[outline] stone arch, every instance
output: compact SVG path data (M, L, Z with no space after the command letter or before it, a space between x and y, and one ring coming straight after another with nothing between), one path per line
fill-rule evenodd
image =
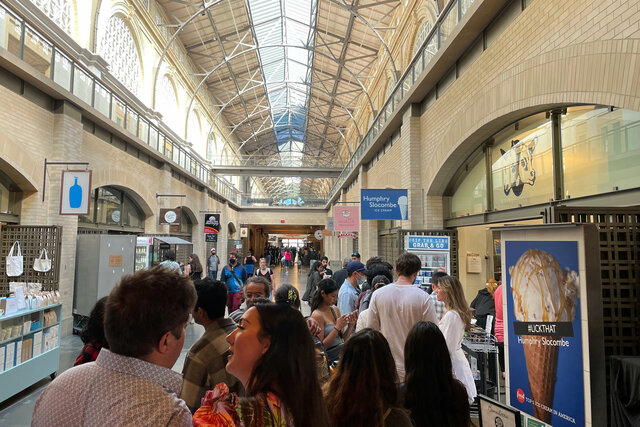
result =
M429 176L423 176L427 196L442 196L461 163L479 147L489 137L505 127L523 118L540 112L573 105L610 105L640 112L640 94L624 93L612 93L614 81L623 81L624 75L628 76L631 71L623 67L618 70L619 75L606 76L605 71L610 60L609 55L617 52L621 56L628 56L627 66L632 68L632 58L639 59L640 55L622 47L623 40L599 42L597 49L603 51L598 55L580 56L549 54L535 57L523 63L521 73L515 73L510 67L491 79L500 84L485 85L443 123L447 128L430 152L431 164L439 165L439 169L425 168ZM577 79L568 77L580 75L577 71L590 68L596 76ZM529 80L534 76L541 76L542 80L537 86L513 83ZM460 117L467 117L469 125L465 127L451 125L446 123L459 122ZM561 85L552 84L553 78L558 79L562 78ZM562 92L551 91L552 87L562 87ZM558 56L566 58L560 66L557 60ZM575 50L574 45L558 50ZM557 74L557 69L562 69L562 75ZM445 113L439 111L440 117L445 117ZM430 120L424 120L425 126ZM486 106L491 104L490 110Z
M139 179L136 174L122 169L118 170L118 173L112 175L107 169L102 170L94 170L92 177L92 190L102 187L109 186L123 191L135 201L138 206L143 212L146 219L156 214L152 206L156 205L154 193L140 184Z
M190 207L186 205L181 205L180 207L182 211L182 215L187 217L192 225L193 227L197 226L199 222L197 217L194 212L194 210Z

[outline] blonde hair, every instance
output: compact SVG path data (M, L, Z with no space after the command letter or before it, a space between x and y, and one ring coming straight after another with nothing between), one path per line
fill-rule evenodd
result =
M498 286L498 284L496 280L494 279L489 279L486 284L487 290L491 293L489 294L493 295Z
M452 276L444 276L439 279L438 284L439 292L446 292L447 296L445 304L447 309L457 311L465 326L465 331L469 331L471 327L470 321L472 316L465 298L462 286L458 279Z

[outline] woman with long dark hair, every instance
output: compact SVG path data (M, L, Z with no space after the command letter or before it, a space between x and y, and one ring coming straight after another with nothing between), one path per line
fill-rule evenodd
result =
M336 305L339 288L335 281L331 278L322 280L318 283L317 289L312 298L311 305L311 317L316 320L322 330L318 335L322 341L325 348L329 366L338 360L343 343L349 337L355 326L355 318L350 314L341 315L339 308Z
M352 335L343 348L340 360L330 381L326 395L326 401L332 425L336 427L359 426L382 427L412 427L411 419L401 406L398 388L398 378L394 359L386 339L380 332L367 328ZM353 400L354 396L361 396L356 404Z
M318 324L314 319L308 318L306 321L314 343L316 364L316 372L321 385L324 385L329 379L330 375L329 366L327 362L326 352L321 340L317 335L319 332L320 328L313 326ZM301 303L298 290L290 284L284 284L279 287L274 294L274 302L280 304L287 304L300 312L301 307Z
M454 375L465 387L467 391L469 402L473 402L477 394L475 383L469 364L461 347L462 340L465 332L470 330L471 326L471 312L466 302L461 284L458 279L452 276L445 276L438 279L437 294L437 299L445 304L446 311L439 323L440 330L444 336L450 354Z
M202 265L197 254L192 253L189 258L189 263L185 266L184 275L189 276L193 280L200 280L202 275L203 269Z
M238 378L245 387L247 397L239 398L234 394L229 394L225 384L220 384L206 394L201 407L194 413L193 426L235 425L240 426L272 426L323 427L330 426L317 378L313 373L315 368L313 343L305 322L300 312L285 304L258 303L243 314L237 329L227 336L231 354L226 367L227 371Z
M411 417L416 427L466 427L470 425L469 404L465 387L453 376L451 360L445 339L438 326L431 322L420 321L414 325L408 334L404 349L405 368L406 372L404 388L405 396L404 403L406 408L410 411Z

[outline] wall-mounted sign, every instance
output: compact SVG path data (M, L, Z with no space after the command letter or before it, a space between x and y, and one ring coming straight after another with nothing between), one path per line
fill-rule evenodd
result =
M321 231L323 236L329 237L333 236L333 232L326 229L325 229Z
M417 249L418 250L449 250L450 240L450 236L428 236L408 235L406 238L406 246L407 250Z
M205 241L208 242L217 242L217 240L218 234L205 234Z
M359 230L359 206L334 206L334 231L345 231L350 232Z
M119 225L121 220L121 212L119 208L109 208L107 211L107 222L110 224L115 224Z
M220 214L206 214L204 218L204 234L218 234L220 230Z
M284 199L280 199L276 201L274 201L273 205L288 206L301 206L305 203L303 199L301 199L301 197L296 198L298 199L292 198Z
M408 191L405 189L363 189L361 192L361 219L366 220L408 220Z
M181 208L175 208L173 209L160 209L160 224L180 225L181 219Z
M249 233L249 232L247 227L241 227L240 237L243 238L244 238L248 237Z
M357 238L357 234L355 233L345 232L341 232L337 234L338 239L339 238L353 238L353 239Z
M60 215L88 215L91 195L91 177L92 171L88 170L81 171L62 171L60 206Z
M122 267L123 257L122 255L112 255L110 256L109 257L109 266L112 267Z
M467 253L466 260L466 267L467 273L482 273L482 258L480 254L476 253Z
M323 235L322 230L316 230L314 233L314 238L315 236L316 240L321 240L323 239Z

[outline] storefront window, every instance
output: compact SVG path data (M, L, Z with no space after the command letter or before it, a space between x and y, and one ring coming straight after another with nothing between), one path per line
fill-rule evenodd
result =
M89 215L80 217L81 222L89 223L104 224L118 227L122 226L144 228L144 214L135 202L127 194L122 191L112 187L100 187L94 191L94 196L90 204L91 208Z
M450 217L457 217L482 213L487 210L486 189L486 168L484 158L481 154L462 169L464 173L459 175L458 182L454 181L454 191L450 201Z
M495 136L493 145L490 151L492 164L491 169L493 202L495 211L548 202L553 196L552 130L550 117L546 117L545 112L521 120L503 130Z
M0 170L0 213L11 214L19 214L19 203L22 197L22 193L16 184L6 175Z
M637 187L640 181L640 112L621 109L611 110L605 107L588 106L569 108L567 114L561 117L561 127L565 196L571 198Z

